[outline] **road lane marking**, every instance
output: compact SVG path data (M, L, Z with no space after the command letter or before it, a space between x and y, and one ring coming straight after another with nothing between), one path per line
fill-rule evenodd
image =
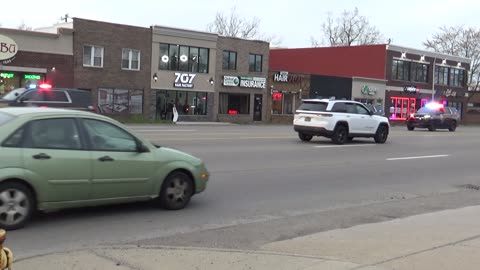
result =
M448 157L451 155L432 155L430 156L418 156L408 157L392 158L388 158L385 160L389 161L402 160L421 159L436 158L446 157Z
M295 137L287 136L289 137L231 137L227 138L223 137L209 138L168 138L160 137L162 138L157 137L153 138L149 137L145 137L145 138L150 140L167 141L187 141L208 140L244 140L265 139L291 139Z
M156 129L132 129L133 131L140 132L193 132L197 130L185 130L181 129L175 130Z
M334 145L318 146L312 146L315 148L335 148L350 147L354 147L369 146L373 146L376 144L355 144L353 145Z

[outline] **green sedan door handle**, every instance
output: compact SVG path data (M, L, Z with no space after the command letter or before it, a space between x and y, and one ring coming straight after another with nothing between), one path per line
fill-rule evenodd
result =
M102 162L111 162L115 160L109 156L103 156L105 157L100 157L98 160Z
M48 155L44 153L41 153L31 156L35 159L43 160L52 158Z

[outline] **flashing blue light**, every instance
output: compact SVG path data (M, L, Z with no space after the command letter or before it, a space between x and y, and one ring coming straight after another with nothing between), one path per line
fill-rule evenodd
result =
M35 84L30 84L28 87L28 89L33 89L37 88L37 85Z

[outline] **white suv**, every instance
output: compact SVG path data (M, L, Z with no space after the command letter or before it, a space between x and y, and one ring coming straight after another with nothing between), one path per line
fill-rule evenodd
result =
M343 144L351 140L355 137L373 137L376 143L385 143L389 133L390 124L386 117L375 115L363 104L359 102L343 100L310 99L304 100L302 104L295 113L293 124L294 124L294 130L299 133L299 138L303 141L310 141L315 136L323 136L331 139L335 144Z

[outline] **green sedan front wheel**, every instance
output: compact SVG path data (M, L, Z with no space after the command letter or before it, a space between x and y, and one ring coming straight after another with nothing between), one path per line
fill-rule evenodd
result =
M163 183L162 188L159 199L162 207L169 210L177 210L182 209L188 204L190 200L193 195L194 191L193 181L190 176L182 172L178 171L170 174Z
M20 183L12 182L7 182L0 184L0 228L7 230L13 230L21 228L28 222L32 215L34 210L34 203L33 196L29 188Z

